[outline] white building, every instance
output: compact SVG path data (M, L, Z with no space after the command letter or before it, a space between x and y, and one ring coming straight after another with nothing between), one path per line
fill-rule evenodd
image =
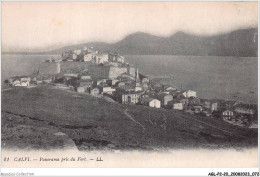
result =
M44 83L48 84L52 82L52 79L50 78L48 79L44 79L43 82Z
M90 89L90 94L94 96L98 96L100 93L100 89L96 87Z
M26 82L26 81L30 82L31 80L31 78L29 77L21 77L20 80L22 82Z
M80 79L83 80L87 80L91 79L91 76L87 75L83 75L83 77L82 75Z
M96 81L96 85L98 86L102 84L106 84L107 79L101 79Z
M211 111L217 111L218 109L218 105L215 101L215 103L212 103L211 106Z
M77 54L73 53L72 56L73 61L74 60L77 59Z
M83 93L84 91L85 93L85 88L83 87L77 87L77 92Z
M74 50L74 54L79 55L81 54L81 50Z
M147 97L145 97L141 99L141 102L142 104L150 107L159 108L161 107L161 102L158 100L153 98Z
M68 73L64 74L65 78L66 76L69 77L78 77L78 74L72 73Z
M187 98L192 97L197 97L196 92L194 91L189 90L184 92L183 91L183 95Z
M139 102L140 94L133 92L131 93L126 93L122 94L121 101L122 104L135 104Z
M233 117L234 116L234 112L230 110L225 110L224 112L223 110L222 117L224 118L228 118L229 119Z
M109 57L108 53L101 53L103 54L100 54L99 53L97 62L98 64L108 62Z
M134 91L135 89L135 92L143 91L142 87L137 85L136 84Z
M183 110L183 103L178 102L174 102L176 103L173 103L173 109L176 110Z
M106 86L102 88L102 92L108 94L112 95L116 90L115 88L112 88L108 86Z
M93 60L92 59L92 54L90 53L88 53L84 55L84 60L85 62Z
M124 82L118 82L117 85L118 87L122 88L127 84Z
M117 62L124 63L124 57L122 56L117 56Z
M18 80L14 80L12 83L13 86L21 86L21 82Z
M175 87L171 86L164 86L164 90L167 91L176 91L177 89Z
M25 86L23 87L28 86L29 86L29 81L21 81L20 86Z

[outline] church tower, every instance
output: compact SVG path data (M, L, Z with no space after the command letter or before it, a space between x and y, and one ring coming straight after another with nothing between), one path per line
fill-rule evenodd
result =
M138 71L138 67L136 70L136 75L135 79L136 77L136 82L140 82L139 72Z
M56 66L57 66L57 71L55 72L60 73L61 70L60 63L59 61Z
M139 75L138 68L136 69L135 82L135 91L141 91L142 89L140 86L140 79Z

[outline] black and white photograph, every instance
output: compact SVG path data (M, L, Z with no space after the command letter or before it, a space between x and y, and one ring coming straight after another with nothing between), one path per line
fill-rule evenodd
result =
M7 2L1 3L2 14L1 71L1 159L2 167L77 167L142 168L148 167L215 168L258 168L258 2L239 1L199 2L74 2L67 1Z

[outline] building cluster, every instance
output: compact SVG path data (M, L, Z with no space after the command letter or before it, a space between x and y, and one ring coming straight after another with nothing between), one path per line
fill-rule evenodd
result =
M222 116L224 120L235 125L242 126L248 125L252 128L256 128L258 125L258 119L257 114L258 116L257 110L258 112L257 105L253 104L248 104L242 103L238 101L227 101L226 103L222 103L222 107L224 105L223 111L222 112Z
M102 78L98 79L92 79L91 75L64 74L63 77L56 77L53 83L66 84L74 87L76 92L87 93L94 96L103 95L107 96L122 104L135 105L141 105L156 108L161 108L170 109L187 112L188 113L202 115L209 117L221 117L226 120L236 122L237 125L245 126L252 122L257 115L257 109L256 105L243 104L237 101L230 101L218 99L202 99L198 97L196 91L188 90L177 90L174 86L161 84L153 82L151 79L139 73L137 68L134 76L124 73L113 79Z
M53 81L54 77L39 77L31 75L32 76L18 76L12 77L7 80L4 81L4 84L8 86L22 87L26 87L35 86L41 84L51 84Z
M62 54L62 61L76 61L91 62L95 64L97 64L112 63L118 64L119 63L124 63L124 57L118 54L119 53L106 52L102 52L94 50L93 49L93 48L84 47L83 49L71 50Z
M155 82L143 74L140 74L137 68L129 67L124 68L125 62L123 57L117 54L113 54L108 52L98 52L86 47L82 50L75 50L63 53L62 56L62 61L79 61L90 62L96 67L89 67L86 71L79 73L59 73L47 78L36 79L38 77L13 77L9 79L9 83L13 86L28 86L31 84L50 84L59 85L60 88L73 88L74 91L82 93L86 93L94 96L103 95L111 98L122 104L142 105L157 108L173 109L174 110L187 112L187 113L203 115L209 117L221 117L225 120L233 123L237 125L252 125L253 120L257 120L257 106L255 105L244 104L239 102L216 99L202 99L198 97L196 91L188 90L178 90L172 85L168 85ZM112 65L108 72L110 76L100 74L107 65ZM102 64L101 68L95 66L99 66Z
M30 82L32 85L33 81L32 82L31 77L25 76L15 76L17 77L12 77L7 80L6 83L10 83L10 85L15 86L21 86L26 87L30 85Z

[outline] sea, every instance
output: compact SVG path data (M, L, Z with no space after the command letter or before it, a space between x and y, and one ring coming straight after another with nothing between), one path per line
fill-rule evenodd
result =
M138 68L140 73L152 78L169 78L169 84L173 85L177 88L183 90L193 90L197 92L197 96L201 98L214 98L232 100L239 100L247 103L254 104L258 101L258 57L234 57L212 56L174 56L152 55L128 55L124 57L126 62L133 65ZM2 68L1 77L2 81L9 77L23 75L28 75L38 70L41 63L50 58L59 58L59 55L2 55L1 70Z

